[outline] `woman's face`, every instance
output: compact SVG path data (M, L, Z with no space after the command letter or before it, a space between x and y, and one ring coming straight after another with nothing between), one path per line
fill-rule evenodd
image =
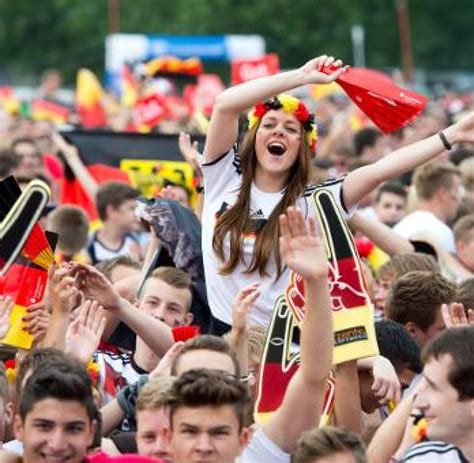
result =
M260 173L277 177L282 176L286 176L298 157L302 136L302 128L300 123L296 117L281 110L269 110L263 117L256 134L255 149L257 160L257 170L261 171Z

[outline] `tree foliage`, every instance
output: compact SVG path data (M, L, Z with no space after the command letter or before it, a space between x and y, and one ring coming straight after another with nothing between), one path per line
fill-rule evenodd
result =
M160 34L260 34L266 39L268 51L278 53L285 68L299 65L308 58L323 53L333 54L350 63L352 59L350 29L353 24L361 24L365 28L367 65L373 67L392 67L400 65L400 50L395 0L174 0L120 0L120 31L125 32ZM18 82L29 82L47 68L55 67L62 70L70 83L78 66L87 66L101 74L104 64L104 42L108 27L108 2L104 0L41 0L0 0L0 71L4 78ZM470 0L456 0L450 9L446 0L409 0L409 6L412 46L415 66L425 69L473 69L474 55L469 49L474 42L474 29L471 24L474 11L474 2Z

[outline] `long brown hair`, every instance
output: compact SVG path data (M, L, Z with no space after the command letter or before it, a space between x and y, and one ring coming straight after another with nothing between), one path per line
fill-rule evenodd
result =
M251 188L257 161L255 150L256 134L260 124L250 129L244 138L240 155L242 170L242 182L236 203L222 214L217 220L213 240L213 250L223 263L220 272L225 275L232 273L240 262L243 262L242 239L242 234L251 231L250 204ZM282 275L281 259L279 249L279 216L300 197L309 181L311 169L311 151L306 141L306 132L301 128L302 134L298 156L290 171L285 191L281 200L273 211L263 227L256 235L253 256L246 270L247 274L257 270L261 276L268 275L266 267L273 251L275 255L277 270L277 279ZM230 251L229 260L225 259L223 245L227 235L230 235Z

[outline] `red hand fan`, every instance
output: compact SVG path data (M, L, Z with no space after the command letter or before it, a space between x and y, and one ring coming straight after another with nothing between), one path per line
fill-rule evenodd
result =
M419 115L426 106L428 99L422 95L406 89L399 87L386 75L377 71L363 68L350 68L335 81L340 85L355 104L379 127L382 132L387 133L394 131L406 125ZM332 66L321 69L323 73L330 74L335 71L336 67Z

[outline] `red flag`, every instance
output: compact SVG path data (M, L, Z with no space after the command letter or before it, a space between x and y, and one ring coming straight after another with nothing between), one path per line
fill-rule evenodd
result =
M236 60L231 62L231 77L232 85L239 84L256 78L268 76L279 72L280 68L279 63L279 58L277 54L267 54L261 58L249 60Z

